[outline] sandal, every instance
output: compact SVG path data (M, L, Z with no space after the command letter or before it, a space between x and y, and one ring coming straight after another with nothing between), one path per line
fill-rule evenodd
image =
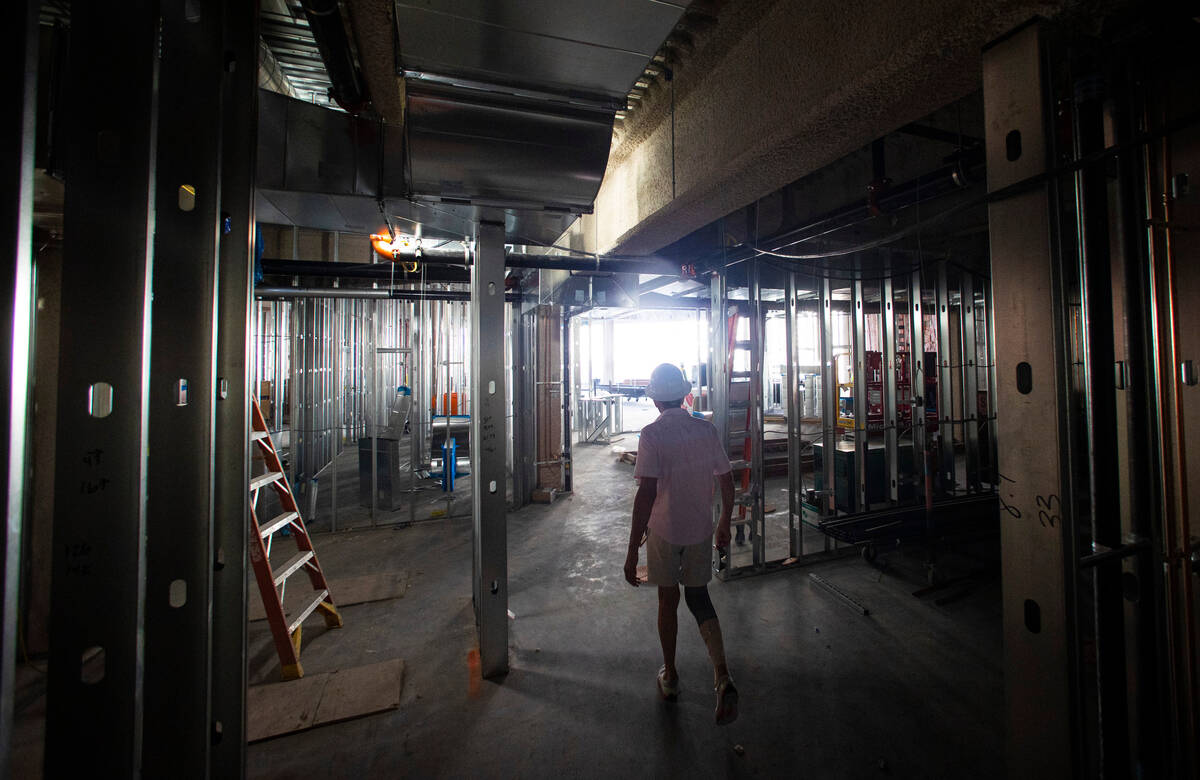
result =
M715 721L717 725L726 725L733 722L738 717L738 693L730 677L727 675L722 677L715 687L717 698L717 706L715 712Z
M667 701L674 701L678 698L679 688L679 681L677 677L673 682L669 682L666 677L666 668L665 664L660 670L656 678L656 685L661 698Z

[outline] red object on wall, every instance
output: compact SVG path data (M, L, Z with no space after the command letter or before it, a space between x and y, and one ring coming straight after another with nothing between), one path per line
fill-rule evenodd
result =
M923 366L925 391L924 399L926 416L926 427L928 432L933 433L937 432L939 418L938 401L938 353L926 351L924 355L924 362Z
M883 384L883 366L882 353L877 351L866 351L866 366L867 426L869 432L883 431L884 425Z
M911 367L909 361L909 352L901 351L896 353L896 384L897 402L896 406L897 416L897 427L902 430L910 427L912 422L912 394Z

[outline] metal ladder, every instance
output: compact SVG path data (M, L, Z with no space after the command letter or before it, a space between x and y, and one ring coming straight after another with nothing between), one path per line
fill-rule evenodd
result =
M726 385L726 413L730 419L735 418L737 412L744 410L744 425L740 429L729 425L727 446L731 448L738 438L742 439L741 458L732 462L736 480L740 482L740 493L734 498L739 510L732 524L736 529L739 538L744 536L746 527L749 527L749 538L752 542L756 536L757 521L752 512L748 518L747 509L755 506L757 494L761 491L761 486L753 483L752 470L755 432L754 419L755 408L759 401L761 378L754 365L755 346L753 341L756 329L751 327L751 340L737 340L737 327L742 315L735 305L729 309L727 318ZM750 354L750 370L735 371L735 356L739 351Z
M257 399L251 398L251 444L259 449L266 468L265 473L252 477L249 484L251 532L250 557L281 664L282 679L289 680L303 677L303 670L299 660L303 621L319 609L328 628L340 628L343 624L342 617L335 606L278 454L276 450ZM289 623L284 613L283 602L288 578L302 570L308 575L315 597ZM268 555L273 535L286 529L295 541L298 552L276 571L272 569ZM283 511L264 525L260 523L257 512L257 502L260 490L268 485L276 492Z

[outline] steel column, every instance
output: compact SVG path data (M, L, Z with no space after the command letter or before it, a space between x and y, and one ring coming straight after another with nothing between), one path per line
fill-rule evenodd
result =
M508 593L505 476L505 400L503 326L505 309L504 290L504 230L502 225L482 222L478 225L471 283L472 303L471 339L472 359L471 392L472 397L471 434L476 605L478 620L481 673L485 678L503 674L508 671L508 638L507 613Z
M58 404L56 485L50 655L47 688L45 774L49 777L93 775L100 766L111 776L136 777L141 762L143 702L147 429L151 276L154 217L159 35L158 3L133 1L114 5L79 3L72 6L65 151L70 188L66 198ZM121 84L121 100L112 99L112 84Z
M995 347L998 402L997 438L1004 443L999 449L1005 682L1008 711L1006 756L1009 777L1070 777L1074 772L1072 714L1071 614L1066 561L1071 553L1065 531L1073 526L1062 498L1072 496L1064 477L1062 449L1070 445L1063 433L1065 362L1060 318L1063 310L1053 256L1050 186L1041 186L989 205L989 223L994 295ZM1050 124L1040 25L1031 23L986 49L982 60L988 185L990 192L1043 173L1051 162L1046 131Z
M13 734L15 665L17 654L25 487L27 474L30 374L33 320L32 207L36 117L38 18L39 3L21 0L10 5L0 48L8 106L0 133L5 151L0 166L0 235L6 260L3 272L6 293L0 306L0 353L9 360L10 371L0 376L0 405L4 421L0 433L5 445L0 464L7 488L3 505L5 520L3 540L3 603L0 627L0 776L10 776L10 752Z
M158 259L152 278L152 325L149 403L149 453L146 535L144 739L142 771L151 776L207 777L211 725L209 692L213 549L213 426L216 398L215 382L217 245L219 226L223 31L221 5L193 8L183 0L167 0L161 4L161 26L156 213L153 252Z

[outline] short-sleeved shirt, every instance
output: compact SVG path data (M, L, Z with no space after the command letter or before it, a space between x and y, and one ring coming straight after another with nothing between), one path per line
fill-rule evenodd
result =
M699 543L709 537L713 531L711 511L715 477L730 472L731 465L714 426L710 422L692 416L680 407L665 411L641 432L634 474L635 478L651 477L657 479L657 492L649 523L649 530L672 544L685 545Z

